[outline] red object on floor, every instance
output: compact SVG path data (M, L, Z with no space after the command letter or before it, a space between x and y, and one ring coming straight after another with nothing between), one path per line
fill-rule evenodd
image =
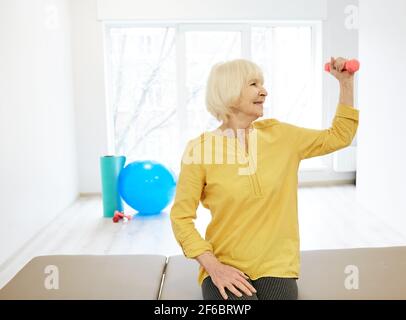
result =
M113 217L113 222L115 223L120 222L118 221L125 218L131 221L132 217L131 215L125 215L124 212L119 212L121 211L116 210Z

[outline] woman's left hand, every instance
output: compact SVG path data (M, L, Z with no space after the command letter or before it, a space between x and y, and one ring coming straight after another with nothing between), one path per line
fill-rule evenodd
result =
M335 60L332 56L331 58L330 65L330 72L341 84L341 82L352 81L354 76L355 75L347 71L343 71L345 64L347 60L341 57L336 58Z

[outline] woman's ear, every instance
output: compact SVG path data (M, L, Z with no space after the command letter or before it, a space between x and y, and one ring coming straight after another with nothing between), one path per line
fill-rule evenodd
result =
M236 113L238 110L238 108L234 106L230 106L229 109L231 114Z

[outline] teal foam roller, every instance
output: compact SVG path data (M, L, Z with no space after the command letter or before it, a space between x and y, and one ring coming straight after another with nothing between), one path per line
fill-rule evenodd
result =
M125 164L126 158L123 156L104 156L100 158L100 163L101 177L102 189L103 211L103 217L113 217L116 210L123 211L123 204L118 188L118 180L120 172Z

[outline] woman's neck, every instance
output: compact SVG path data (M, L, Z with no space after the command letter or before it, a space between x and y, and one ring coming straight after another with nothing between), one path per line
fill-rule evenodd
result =
M242 134L243 132L246 134L248 134L253 127L251 120L250 122L242 122L238 123L232 122L223 122L223 123L218 129L218 130L223 131L227 131L231 132L232 131L235 138L238 134Z

